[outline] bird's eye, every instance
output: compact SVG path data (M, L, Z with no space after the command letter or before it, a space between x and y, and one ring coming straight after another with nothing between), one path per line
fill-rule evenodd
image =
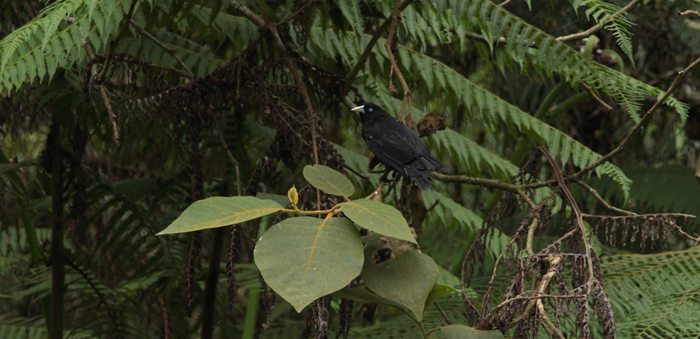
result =
M371 108L369 108L368 111L371 112L374 110Z

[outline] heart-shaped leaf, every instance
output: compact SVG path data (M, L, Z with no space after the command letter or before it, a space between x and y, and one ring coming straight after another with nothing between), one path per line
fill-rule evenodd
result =
M271 228L261 237L254 251L255 262L268 285L283 298L295 307L298 312L317 298L334 292L344 287L360 274L363 264L363 247L359 233L353 223L345 218L331 218L321 219L309 217L298 217L284 220Z
M230 225L254 219L273 213L277 212L283 209L277 202L270 200L264 200L253 197L241 196L234 197L212 197L197 201L191 205L172 223L157 235L180 233L188 232Z
M416 243L406 221L399 211L393 207L373 200L363 199L350 201L341 203L343 213L351 220L360 226L374 232L387 236L411 242Z
M303 172L304 177L311 185L328 194L347 197L351 196L354 192L354 187L349 179L341 173L326 166L320 165L314 165L312 166L308 165L304 167Z

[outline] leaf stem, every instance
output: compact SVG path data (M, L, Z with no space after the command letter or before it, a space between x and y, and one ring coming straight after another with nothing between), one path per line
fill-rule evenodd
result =
M333 214L341 212L341 208L339 204L338 204L327 210L323 210L307 211L299 210L295 205L293 209L282 209L281 211L283 212L300 214L304 215L308 215Z

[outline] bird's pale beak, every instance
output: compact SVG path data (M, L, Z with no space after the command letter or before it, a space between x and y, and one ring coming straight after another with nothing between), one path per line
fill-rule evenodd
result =
M362 110L364 107L364 105L360 106L358 106L354 108L351 109L351 111L358 111L358 112Z

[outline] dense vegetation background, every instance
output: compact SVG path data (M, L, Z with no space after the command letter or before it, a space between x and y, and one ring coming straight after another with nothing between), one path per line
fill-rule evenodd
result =
M346 336L354 338L471 337L473 327L486 337L536 337L675 338L700 336L700 257L697 242L700 187L695 176L700 144L700 97L696 61L700 45L700 5L693 1L430 1L59 0L53 1L2 1L0 9L0 338L86 337L131 338L270 338ZM363 199L378 188L380 175L367 172L369 153L360 136L361 124L348 108L368 100L420 131L433 154L450 167L449 174L436 176L436 190L419 192L400 182L386 183L382 201L399 209L419 235L420 250L439 266L440 297L418 316L395 307L355 301L347 294L321 298L299 313L267 286L253 260L258 236L291 215L279 213L234 226L156 237L193 202L211 196L255 196L290 204L286 194L293 185L298 189L300 209L328 209L342 200L310 187L302 172L306 165L322 164L346 174L356 188L352 199Z

